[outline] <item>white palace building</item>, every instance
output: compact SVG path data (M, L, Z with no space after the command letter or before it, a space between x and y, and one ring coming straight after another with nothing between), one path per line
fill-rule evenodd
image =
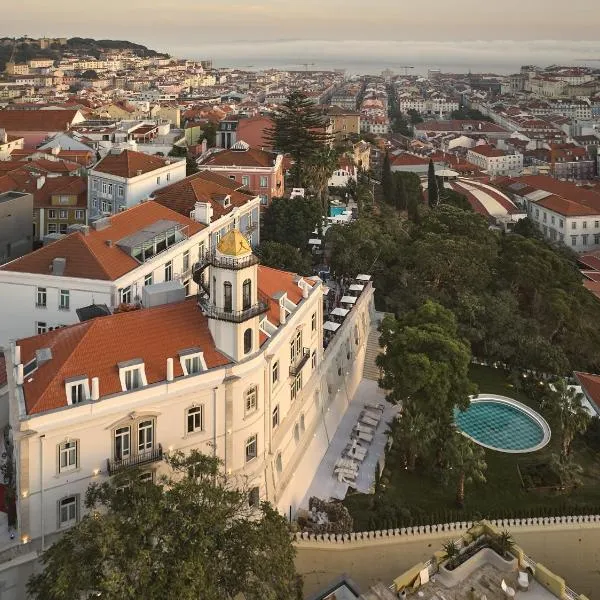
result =
M0 403L9 409L6 419L10 425L17 480L18 537L24 542L48 545L55 534L77 523L84 511L83 499L88 486L129 468L139 468L143 478L154 478L168 466L163 459L168 452L194 449L221 458L225 471L243 480L249 491L249 502L268 499L285 515L296 510L361 379L366 345L374 312L372 284L368 283L324 350L323 281L261 266L245 236L234 228L193 265L193 277L200 293L186 297L181 281L170 281L143 308L102 316L12 342L5 348L7 391Z

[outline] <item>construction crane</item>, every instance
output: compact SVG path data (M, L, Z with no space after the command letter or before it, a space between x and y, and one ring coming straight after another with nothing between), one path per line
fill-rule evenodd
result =
M408 70L413 69L414 69L414 66L411 66L403 65L398 67L401 69L404 69L404 73L406 77L408 74Z
M305 71L306 69L307 71L309 66L314 66L317 64L313 62L309 63L297 63L300 65L305 67Z

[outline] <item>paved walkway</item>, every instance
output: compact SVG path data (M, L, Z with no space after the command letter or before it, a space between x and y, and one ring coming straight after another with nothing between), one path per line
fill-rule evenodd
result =
M342 452L351 440L351 433L358 420L365 403L384 403L386 407L382 418L376 430L373 441L368 446L369 451L366 458L361 464L354 486L359 492L370 493L374 484L375 472L379 458L383 455L387 439L388 424L396 414L399 408L386 403L383 391L379 389L377 382L363 378L358 388L346 411L309 487L305 497L301 504L302 508L308 508L308 500L312 495L324 499L343 499L347 492L349 485L338 481L334 473L335 464L342 456ZM360 443L366 446L366 442Z

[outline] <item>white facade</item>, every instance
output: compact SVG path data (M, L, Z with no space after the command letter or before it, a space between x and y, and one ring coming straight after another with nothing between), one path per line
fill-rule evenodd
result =
M10 416L17 470L18 534L22 541L39 541L43 534L48 545L54 533L67 529L80 519L84 511L83 499L89 483L103 481L118 469L127 468L126 461L119 461L115 454L122 449L122 436L128 432L132 456L136 456L140 429L144 429L146 460L141 470L154 478L166 469L161 454L179 450L188 451L193 448L222 459L224 470L263 499L269 500L283 512L294 511L305 494L327 445L325 429L332 436L362 376L364 352L373 310L373 288L368 285L328 348L323 352L322 284L315 282L296 306L281 296L288 309L286 323L271 331L270 338L260 349L254 348L244 360L182 377L39 414L27 415L24 411L23 388L13 376L18 372L19 351L12 347L7 358ZM290 352L299 345L309 358L301 364ZM94 396L94 380L86 381ZM241 322L237 327L244 330L249 324ZM309 450L311 461L303 460ZM202 415L196 420L189 416L194 414ZM85 375L93 379L94 372Z
M478 166L491 175L515 175L520 173L523 168L523 155L519 153L509 154L504 154L497 156L489 156L485 154L480 154L477 150L477 145L473 148L468 150L467 155L467 161Z
M428 99L418 98L412 98L404 99L400 98L398 104L401 112L406 112L410 110L414 110L423 114L446 114L459 109L459 103L456 101L447 100L446 98L432 98Z
M240 227L256 246L259 242L259 229L251 225L259 223L260 199L257 195L242 207L236 207L229 213L209 223L204 229L166 249L115 280L85 279L57 275L9 271L0 269L0 295L11 309L11 318L0 319L0 347L15 339L38 334L59 327L79 322L76 309L95 304L106 304L112 311L123 302L135 304L141 300L143 288L147 285L165 282L170 273L171 280L179 281L186 286L189 295L196 294L197 287L191 276L191 270L202 252L214 247L219 239L233 227ZM60 303L65 290L68 294L68 308L61 308ZM45 305L39 301L42 293ZM76 257L65 257L70 261Z
M564 215L531 202L529 209L530 217L542 232L545 238L553 242L560 242L577 252L590 252L600 248L600 215L576 216Z
M350 180L356 181L356 170L346 167L344 168L339 168L334 171L328 181L328 187L344 187L348 184Z
M131 177L123 177L90 169L88 176L88 214L91 219L120 212L137 204L146 199L156 190L186 178L186 161L182 159L174 159L163 167Z

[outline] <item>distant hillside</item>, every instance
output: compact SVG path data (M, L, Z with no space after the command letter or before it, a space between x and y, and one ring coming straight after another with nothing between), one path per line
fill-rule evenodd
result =
M67 46L54 45L46 49L41 49L37 46L22 40L17 40L14 58L16 62L22 63L33 58L51 58L55 60L60 60L65 52L74 53L99 57L104 50L112 50L116 49L129 50L140 57L169 57L168 54L160 53L139 44L123 40L96 40L89 38L74 37L67 40ZM0 73L4 71L6 63L12 55L14 42L14 38L2 37L0 41Z

